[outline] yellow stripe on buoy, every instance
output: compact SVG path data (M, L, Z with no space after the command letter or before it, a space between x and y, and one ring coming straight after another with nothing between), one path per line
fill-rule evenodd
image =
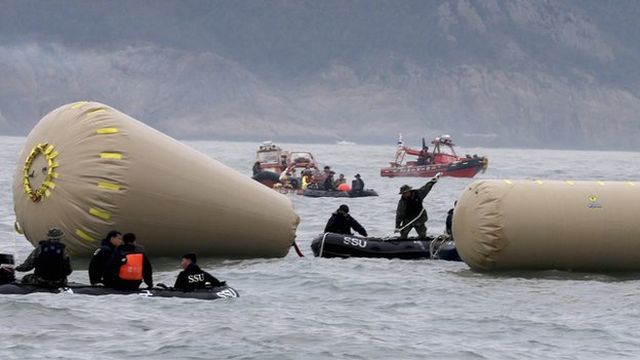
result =
M56 184L50 181L44 181L42 185L43 185L50 189L54 189L56 185L54 185Z
M104 152L100 154L101 159L112 159L121 160L122 158L122 154L118 153Z
M54 151L50 154L49 154L47 158L50 160L53 159L59 155L60 154L56 151Z
M48 145L46 149L42 152L45 152L43 153L47 155L49 154L53 151L54 147L53 145Z
M116 128L103 128L96 130L96 133L99 134L113 134L118 132L118 129Z
M59 166L59 163L58 162L54 162L49 165L47 166L50 168L55 168Z
M636 186L637 185L633 182L627 182L628 185L632 186Z
M602 181L598 181L598 183L597 181L598 185L603 186L606 184Z
M54 172L52 172L51 175L51 177L55 179L59 178L59 174Z
M106 109L102 108L98 108L100 109L95 109L90 111L86 113L86 116L89 117L102 113L105 113L106 111Z
M106 182L98 182L98 186L99 188L113 191L119 191L120 189L120 185L118 184Z
M94 243L97 241L94 239L89 235L83 231L79 229L76 229L75 232L76 235L82 239L88 242Z
M540 185L544 184L545 183L541 180L536 180L535 182Z
M110 219L110 215L106 212L93 208L92 207L89 211L89 214L100 218L104 220L108 220Z
M511 180L504 180L505 183L510 185L513 184Z
M50 197L51 196L51 192L48 188L44 193L46 197Z
M568 180L566 181L565 182L565 183L571 186L572 186L576 183L573 181Z
M88 103L87 101L80 101L75 103L70 106L71 109L77 109Z

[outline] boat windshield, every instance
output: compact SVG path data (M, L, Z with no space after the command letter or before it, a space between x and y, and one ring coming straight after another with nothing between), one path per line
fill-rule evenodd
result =
M258 152L257 155L258 161L262 163L278 163L279 161L278 151L266 151L264 152Z
M304 152L292 152L290 157L294 163L309 163L313 162L313 157L310 153Z

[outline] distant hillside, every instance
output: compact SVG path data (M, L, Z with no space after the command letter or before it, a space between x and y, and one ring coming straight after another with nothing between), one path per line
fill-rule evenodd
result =
M640 149L640 67L640 1L491 1L450 0L434 1L172 1L0 1L0 133L25 134L47 112L64 103L84 99L104 102L172 135L185 138L318 141L394 142L398 132L403 132L408 141L447 132L466 145Z

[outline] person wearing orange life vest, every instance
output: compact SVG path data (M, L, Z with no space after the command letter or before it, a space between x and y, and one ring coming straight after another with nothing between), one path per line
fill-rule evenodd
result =
M123 234L123 240L124 244L117 248L117 253L114 259L114 268L118 268L116 280L112 287L119 290L137 290L143 280L149 288L153 287L152 271L152 267L142 247L135 244L136 239L135 234L131 233Z

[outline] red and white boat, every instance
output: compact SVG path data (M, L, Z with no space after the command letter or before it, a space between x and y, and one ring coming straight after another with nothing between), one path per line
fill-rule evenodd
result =
M485 171L488 165L488 160L485 156L469 155L462 157L458 157L454 149L454 144L449 135L444 135L436 138L431 141L432 147L431 152L423 140L422 149L418 150L405 147L402 141L402 136L400 135L398 143L398 147L394 161L390 163L390 167L381 169L381 176L386 177L432 177L439 172L444 176L472 178L480 171ZM418 159L404 162L406 155L418 157Z

